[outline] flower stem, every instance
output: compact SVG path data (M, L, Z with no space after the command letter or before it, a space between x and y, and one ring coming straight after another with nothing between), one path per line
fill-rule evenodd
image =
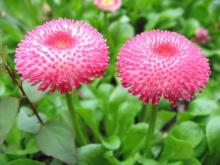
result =
M105 36L107 40L109 43L110 45L111 43L111 37L109 35L109 21L108 12L104 12L104 26L103 24Z
M150 152L150 147L151 147L150 143L154 134L156 125L157 115L157 106L152 104L152 108L150 114L149 129L147 133L147 136L145 140L144 146L146 146L146 148L147 154L149 150Z
M73 131L76 139L76 143L81 146L82 145L88 144L87 143L86 138L84 136L82 131L80 127L80 124L78 119L77 114L74 108L72 100L72 96L71 95L67 93L66 96L66 100L67 104L71 119Z
M30 106L32 110L32 111L35 115L40 123L43 124L43 121L38 113L36 108L35 106L30 100L27 96L20 82L17 81L16 77L12 71L6 63L3 63L4 67L6 70L8 74L14 83L17 85L21 92L23 97L26 99Z

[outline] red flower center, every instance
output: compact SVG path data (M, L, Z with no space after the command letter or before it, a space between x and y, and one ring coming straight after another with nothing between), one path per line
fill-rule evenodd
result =
M57 32L52 34L46 39L45 43L50 46L57 48L61 48L61 49L65 48L69 48L74 44L74 40L72 36L69 33L65 32Z
M171 56L175 55L175 54L177 51L176 47L175 47L172 45L168 43L162 43L154 47L154 52L158 54L158 55L165 56Z

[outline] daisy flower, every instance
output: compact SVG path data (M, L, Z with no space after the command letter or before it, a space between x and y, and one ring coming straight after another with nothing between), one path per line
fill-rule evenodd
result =
M119 75L122 80L122 84L125 88L129 88L129 92L134 95L137 95L145 103L151 102L154 104L158 104L162 96L171 102L174 107L178 100L185 100L190 101L193 97L195 92L200 92L208 81L210 73L210 68L207 59L199 48L189 40L180 34L174 32L154 30L140 34L128 41L120 50L117 63Z
M119 9L121 5L121 0L94 0L94 4L100 9L106 11L111 11L113 12Z
M37 27L26 35L22 41L19 44L16 50L15 57L16 70L21 74L22 80L26 79L33 85L40 84L39 89L40 91L44 91L49 88L50 92L53 92L57 88L61 93L72 92L72 89L77 87L84 83L89 83L93 78L102 76L104 71L108 66L108 49L106 41L100 33L90 25L81 21L77 21L66 19L56 19L45 23Z

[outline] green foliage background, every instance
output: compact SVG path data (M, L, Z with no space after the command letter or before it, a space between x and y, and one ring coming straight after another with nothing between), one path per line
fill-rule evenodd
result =
M110 52L110 66L103 78L94 80L91 85L82 85L73 96L74 105L80 118L88 144L80 147L75 147L72 138L69 122L69 117L64 97L57 92L50 94L37 92L36 87L31 87L24 81L22 85L31 101L34 102L42 118L47 122L41 127L36 118L32 113L25 99L21 98L19 91L1 65L0 72L0 165L39 165L48 164L52 165L75 164L77 156L81 165L201 165L220 165L220 159L220 53L220 0L123 0L121 9L113 13L104 12L97 9L91 0L0 0L1 53L3 53L3 45L7 46L7 55L6 59L12 69L14 66L14 52L17 45L28 31L52 18L68 18L86 21L99 30L107 39ZM209 38L207 42L199 45L203 50L210 61L212 73L208 84L201 94L196 94L196 98L188 103L179 103L177 108L172 108L168 102L163 99L159 105L156 132L153 140L149 143L150 151L145 151L144 141L148 130L148 126L150 105L145 106L120 86L120 82L115 71L115 65L118 51L124 42L139 33L145 31L153 29L164 29L179 32L194 41L196 31L200 26L209 30Z

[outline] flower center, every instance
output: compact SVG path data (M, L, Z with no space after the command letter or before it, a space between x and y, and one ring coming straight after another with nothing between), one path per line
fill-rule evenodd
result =
M175 54L177 51L176 47L175 47L172 45L168 43L162 43L158 45L153 48L154 49L154 53L155 51L158 55L165 56L171 56L175 55Z
M101 1L104 6L110 6L114 4L114 0L103 0Z
M65 48L69 48L74 44L74 40L72 36L69 33L65 32L56 32L52 34L46 39L45 43L50 46L57 48L63 49Z

